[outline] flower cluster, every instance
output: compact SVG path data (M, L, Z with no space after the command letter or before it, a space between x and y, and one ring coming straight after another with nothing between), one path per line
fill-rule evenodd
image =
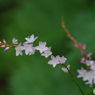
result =
M53 54L51 50L51 47L47 47L46 44L48 43L40 41L38 46L35 46L34 43L38 38L39 37L36 37L33 35L30 36L25 38L25 42L23 43L18 43L18 39L13 38L12 41L12 45L9 45L4 38L3 41L0 41L0 47L5 49L3 50L5 51L11 48L12 47L14 47L16 51L16 56L23 55L23 52L24 50L26 55L31 55L35 54L36 51L39 51L40 54L46 58L50 57L51 58L48 62L48 64L53 66L54 67L58 64L60 64L65 67L61 68L63 72L69 73L71 77L71 78L76 84L80 90L82 94L83 95L85 95L81 88L73 76L70 69L70 65L66 65L65 63L67 59L68 58L63 57L65 56L60 57L59 55L55 56ZM78 41L71 35L69 31L66 27L63 19L62 22L62 27L65 31L67 35L74 44L74 46L80 50L83 57L82 57L80 61L84 66L84 67L85 68L81 67L82 68L77 70L78 74L77 78L82 78L84 79L82 80L87 82L84 84L89 84L91 88L92 86L93 88L93 93L91 91L91 94L89 95L91 95L94 93L95 95L95 86L94 88L95 80L95 62L92 58L91 55L92 57L92 53L90 52L91 53L86 53L86 47L85 43L84 45L80 43L78 43Z
M88 60L84 58L82 58L81 63L82 63L86 66L85 70L82 66L81 69L80 69L76 71L80 74L76 77L78 78L82 78L84 79L82 80L87 82L84 84L89 84L90 86L90 88L91 86L92 88L95 83L95 61L91 59L91 56L89 60ZM95 87L93 90L93 93L95 93ZM88 54L91 55L91 53Z
M25 40L27 40L23 43L18 43L18 39L13 38L12 41L12 45L7 44L5 39L4 41L3 39L3 42L0 42L0 47L5 47L4 51L5 51L12 47L15 47L16 52L16 56L21 55L23 55L23 52L24 50L26 55L31 55L35 54L36 50L38 50L40 52L41 56L45 56L43 57L48 58L50 56L51 56L51 60L48 61L48 64L52 65L54 67L58 64L64 64L67 59L68 58L63 57L65 56L60 57L59 55L55 57L52 55L51 47L47 47L46 44L46 42L39 42L39 45L37 46L34 45L34 42L37 38L38 40L38 37L34 37L34 35L29 36L31 37L26 37ZM68 65L66 69L66 67L64 68L61 69L65 72L68 72L67 68L70 69L70 65L69 66Z
M49 63L47 64L53 65L54 68L57 64L61 64L66 63L64 62L68 59L63 56L61 58L59 55L55 57L53 56L51 56L51 60L47 62Z
M85 70L82 66L81 69L80 69L76 71L80 74L76 77L78 78L82 78L84 79L82 80L87 82L84 84L89 84L91 88L93 85L94 83L95 85L95 61L91 59L93 58L91 57L92 55L91 51L90 53L86 53L85 48L86 50L86 45L84 45L80 44L81 48L82 46L81 50L81 54L84 56L82 57L80 62L85 65ZM95 87L93 90L93 93L95 93Z
M34 37L34 35L30 35L32 36L25 38L26 42L22 43L19 43L15 48L16 52L16 56L24 54L21 52L24 50L25 50L25 54L28 55L33 55L35 52L35 47L33 46L33 42L39 37ZM12 44L17 44L18 42L17 43L18 40L14 38L13 38L12 42L14 43Z
M40 41L38 46L35 46L34 43L38 38L39 37L34 37L34 35L29 36L31 37L27 37L26 36L25 41L24 43L18 43L18 39L13 38L12 41L12 45L10 45L6 42L7 41L3 39L2 43L0 40L0 47L5 49L3 50L5 51L11 48L12 47L14 47L16 51L16 56L23 55L23 52L24 50L26 55L31 55L35 54L36 51L39 51L40 54L46 58L50 57L51 58L48 62L48 64L53 66L54 67L58 64L60 64L64 66L65 67L61 68L63 72L67 72L65 73L69 72L70 75L72 80L74 81L74 77L73 77L71 72L70 69L70 65L66 65L65 63L67 59L68 58L63 57L65 56L60 57L59 55L55 56L53 54L51 50L51 47L47 47L46 44L47 44L46 42L42 42ZM84 79L82 80L87 82L84 84L88 84L92 87L94 83L95 85L95 61L93 60L92 59L92 53L90 52L91 53L86 53L86 45L83 45L79 43L73 38L73 40L75 43L75 47L81 50L81 53L83 57L82 57L80 62L85 65L85 70L82 66L81 69L77 70L78 74L77 78L82 78ZM95 93L95 87L93 90L93 93ZM79 85L77 84L79 88L80 89ZM81 89L80 91L83 93Z

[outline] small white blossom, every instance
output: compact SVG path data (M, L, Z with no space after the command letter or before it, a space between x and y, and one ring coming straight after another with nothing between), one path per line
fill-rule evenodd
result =
M91 71L92 70L95 70L95 64L94 64L90 66Z
M51 58L53 60L48 61L48 64L53 65L54 68L57 64L61 64L65 63L66 59L63 55L61 58L59 55L55 57L52 55Z
M46 42L39 42L39 46L36 46L35 49L40 51L40 53L42 53L47 50L48 50L48 47L46 47Z
M90 82L88 83L91 84L93 83L94 74L93 76L93 71L89 70L91 71L87 71L85 74L83 78L83 81L89 81L86 83Z
M35 52L35 48L33 46L32 50L33 48L33 52L32 53L30 50L29 55L33 55Z
M16 47L15 48L16 52L16 56L21 55L22 55L22 50L24 50L24 48L21 44L21 43Z
M70 66L69 64L66 69L66 67L61 69L63 70L62 71L66 72L67 73L68 72L67 68L70 70Z
M59 61L61 64L66 63L64 62L68 59L63 56L61 57L59 57Z
M90 66L94 64L95 62L92 60L86 60L86 65Z
M51 60L48 61L48 64L53 65L54 68L58 63L59 65L59 56L53 57L55 56L51 56Z
M83 68L82 68L79 70L76 71L80 74L76 77L79 78L84 77L84 75L85 75L87 71Z
M13 38L12 41L13 44L18 44L18 41L17 43L18 39Z
M78 70L79 75L77 76L78 78L82 77L83 79L83 81L88 81L84 84L90 84L91 86L94 82L95 84L95 70L91 70L87 71L85 69L81 68L81 70Z
M29 37L24 38L27 40L26 43L32 43L39 37L34 37L34 35L32 35Z
M34 54L34 49L33 44L30 44L24 43L25 53L26 55L30 54L28 55Z
M45 58L46 58L52 54L51 50L50 52L51 48L52 47L48 48L48 49L44 51L45 52L40 55L45 56Z

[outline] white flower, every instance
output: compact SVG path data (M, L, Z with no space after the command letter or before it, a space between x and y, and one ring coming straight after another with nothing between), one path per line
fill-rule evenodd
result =
M90 62L89 60L89 65L91 70L95 70L95 61L91 60Z
M84 75L85 75L87 71L83 68L82 68L79 70L76 71L80 74L76 77L79 78L84 77Z
M13 38L12 41L13 44L18 44L18 41L17 43L18 39Z
M34 54L35 50L34 49L33 44L30 44L24 43L25 53L26 55L30 54L28 55Z
M83 81L88 81L87 84L89 82L91 85L93 82L93 77L94 79L93 72L94 71L89 70L91 71L87 71L83 77Z
M55 56L51 56L51 60L48 61L48 64L53 65L54 68L58 63L59 65L59 56L53 57Z
M22 55L22 50L24 50L24 48L21 44L21 43L16 47L15 48L16 52L16 56L21 55Z
M68 72L67 68L70 70L70 66L69 64L66 69L66 67L61 69L63 70L62 71L66 72L67 73Z
M45 58L46 58L52 54L51 50L50 52L51 48L52 47L48 48L48 49L44 51L45 52L40 55L45 56Z
M35 48L33 46L33 52L29 52L29 55L33 55L35 52Z
M87 71L85 69L81 68L81 70L78 70L79 75L77 76L78 78L82 77L83 79L83 81L88 81L84 84L90 84L91 86L94 82L95 84L95 70L91 70Z
M90 66L91 71L92 70L95 70L95 64L94 64Z
M29 37L24 38L27 40L26 43L32 43L39 37L34 37L34 35L32 35Z
M89 66L93 65L95 62L92 60L86 60L86 64Z
M40 51L40 53L42 53L47 50L48 50L48 47L46 47L46 42L39 42L39 46L36 46L35 49Z
M64 62L68 59L63 56L61 57L59 57L59 61L61 64L66 63Z
M66 60L66 59L63 55L61 58L58 54L55 58L52 54L51 59L53 60L48 61L48 64L53 65L54 68L57 64L63 64Z

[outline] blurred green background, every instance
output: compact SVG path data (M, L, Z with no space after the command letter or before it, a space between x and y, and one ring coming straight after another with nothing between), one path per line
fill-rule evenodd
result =
M71 32L74 37L80 42L84 44L87 44L87 51L90 52L95 52L95 47L94 43L95 37L95 0L0 0L0 40L4 39L8 40L6 41L11 44L11 41L13 37L18 38L20 43L25 41L25 37L29 36L33 34L39 37L35 43L37 46L39 41L47 42L47 46L52 46L53 55L55 56L58 55L62 56L63 55L68 58L66 64L70 64L71 66L71 71L81 87L85 93L89 93L90 89L89 85L84 85L84 83L81 79L77 79L77 74L76 70L81 68L83 64L80 64L80 60L81 56L80 51L74 47L73 48L73 43L67 37L64 31L61 26L61 17L64 17L66 24L66 25ZM50 60L50 58L45 59L44 57L40 56L40 52L36 52L35 55L30 56L26 56L26 55L16 57L14 48L4 52L3 49L0 49L0 95L81 95L80 91L79 90L75 84L70 78L69 75L61 71L61 66L59 65L54 68L50 65L47 64L48 60Z

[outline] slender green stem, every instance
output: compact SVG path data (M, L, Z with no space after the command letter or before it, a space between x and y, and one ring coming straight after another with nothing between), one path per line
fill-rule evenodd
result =
M79 89L81 91L82 95L85 95L81 88L77 82L74 78L71 72L65 64L61 64L66 67L71 77L71 78L75 83Z

